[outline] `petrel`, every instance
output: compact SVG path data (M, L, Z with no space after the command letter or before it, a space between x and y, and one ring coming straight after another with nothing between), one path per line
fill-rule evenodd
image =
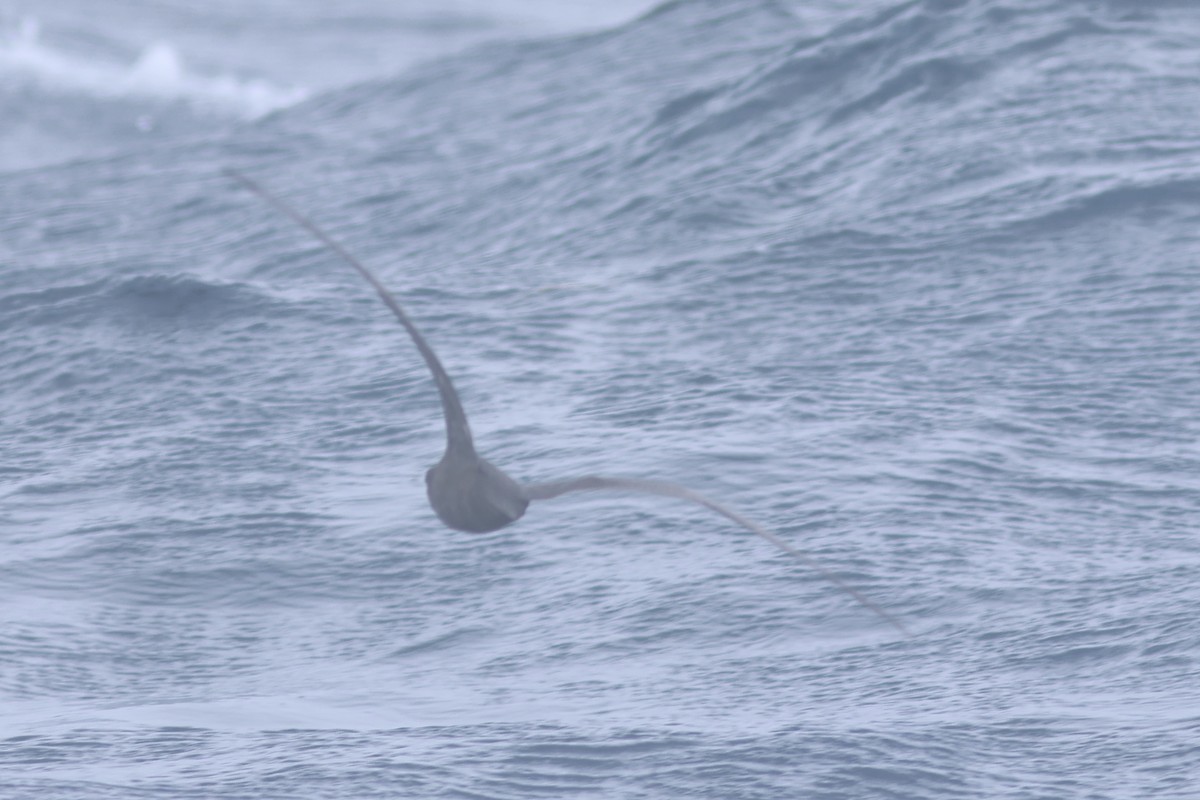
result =
M251 178L235 170L226 170L227 174L316 237L324 245L355 269L373 288L409 334L431 372L439 392L446 425L447 447L440 461L426 472L427 497L438 518L451 529L473 533L493 532L523 517L530 502L550 499L574 491L618 490L689 500L714 511L785 550L844 591L906 636L909 632L897 618L774 533L725 506L686 487L666 481L634 478L587 476L524 485L478 454L460 398L437 355L387 288L365 266L309 218Z

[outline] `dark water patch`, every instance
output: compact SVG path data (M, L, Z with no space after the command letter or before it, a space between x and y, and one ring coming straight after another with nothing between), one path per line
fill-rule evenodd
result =
M31 326L77 329L100 321L129 330L184 328L204 329L232 318L269 314L272 301L247 285L215 283L187 276L151 274L116 280L105 280L87 284L55 287L33 292L9 295L0 302L0 330L26 330Z
M1160 182L1146 186L1117 186L1099 189L1086 196L1073 199L1066 208L1049 212L1039 218L1022 221L1015 232L1028 233L1058 232L1078 226L1111 220L1115 224L1143 227L1165 224L1174 213L1189 217L1200 199L1200 180L1183 179Z

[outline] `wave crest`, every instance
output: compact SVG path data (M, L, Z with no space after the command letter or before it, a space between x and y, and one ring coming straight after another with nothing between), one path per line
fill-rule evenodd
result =
M229 114L254 119L276 110L293 105L307 98L308 92L304 88L279 86L262 79L207 73L189 66L174 46L167 42L158 42L147 46L132 64L73 52L43 41L40 24L36 18L26 17L11 31L0 34L0 78L30 80L55 91L85 94L102 98L127 98L182 102L199 111Z

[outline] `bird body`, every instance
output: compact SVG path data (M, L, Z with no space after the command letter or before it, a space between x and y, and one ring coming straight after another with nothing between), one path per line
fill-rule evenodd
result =
M441 521L452 529L473 533L488 533L506 526L523 516L529 502L521 485L493 464L475 454L458 453L448 450L441 460L426 473L427 495L432 507Z

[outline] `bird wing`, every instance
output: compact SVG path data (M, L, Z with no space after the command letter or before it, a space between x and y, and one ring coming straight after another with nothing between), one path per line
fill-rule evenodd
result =
M430 369L440 394L446 423L449 448L474 454L474 446L466 416L457 393L448 374L430 346L390 292L369 269L308 217L249 177L235 170L227 169L226 173L309 232L330 250L344 260L369 282L407 331Z
M906 636L910 633L900 621L856 589L775 534L735 511L699 493L680 485L666 481L595 476L585 476L571 479L522 485L525 495L528 500L545 500L576 491L622 490L687 500L705 507L729 519L786 551L857 600L861 604L874 612Z

